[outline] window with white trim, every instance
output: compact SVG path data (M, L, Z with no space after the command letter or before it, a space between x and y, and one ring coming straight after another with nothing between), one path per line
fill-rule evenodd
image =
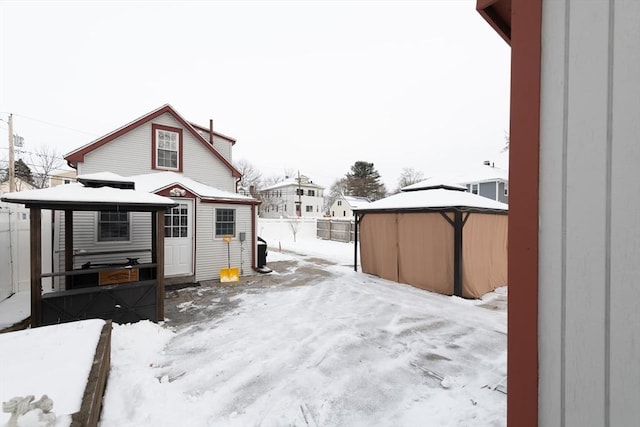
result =
M220 208L216 210L215 237L222 237L228 235L235 236L235 209L224 209Z
M98 233L97 240L100 242L123 241L130 241L130 227L129 212L105 211L98 212Z
M160 168L179 169L179 165L178 161L179 157L179 134L168 130L156 129L156 167Z
M478 194L478 189L479 185L477 184L471 184L471 193L476 194Z

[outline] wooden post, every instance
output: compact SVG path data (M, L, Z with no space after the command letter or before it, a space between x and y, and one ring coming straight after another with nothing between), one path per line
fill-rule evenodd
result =
M164 222L165 209L156 211L155 216L155 226L152 232L155 237L154 248L151 250L155 252L155 258L153 262L157 263L156 272L157 294L157 321L164 321L164 298L165 294L164 281Z
M73 210L64 210L65 218L65 272L72 271L74 264L73 239ZM65 286L65 290L69 290L73 288L73 276L64 276Z
M30 259L31 305L31 327L35 327L41 325L41 316L42 268L41 239L41 208L30 208Z

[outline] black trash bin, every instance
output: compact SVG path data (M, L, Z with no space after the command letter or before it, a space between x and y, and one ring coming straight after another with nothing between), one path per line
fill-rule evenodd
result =
M258 237L257 247L258 249L258 263L257 267L260 268L265 266L266 264L267 252L267 244L265 240L260 237Z

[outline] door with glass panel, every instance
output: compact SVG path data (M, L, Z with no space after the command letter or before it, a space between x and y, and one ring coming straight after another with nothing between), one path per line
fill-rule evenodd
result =
M193 273L193 201L180 199L174 201L180 204L175 207L167 209L165 213L165 276L188 275Z

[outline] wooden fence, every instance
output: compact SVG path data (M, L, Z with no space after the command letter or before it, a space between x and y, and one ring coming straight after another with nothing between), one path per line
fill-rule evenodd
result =
M317 237L326 240L331 240L343 242L350 242L354 241L355 231L355 220L331 219L319 219L317 221Z

